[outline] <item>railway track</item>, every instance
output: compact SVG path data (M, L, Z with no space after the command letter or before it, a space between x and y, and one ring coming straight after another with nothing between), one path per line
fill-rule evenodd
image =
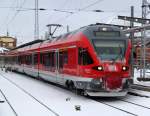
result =
M4 103L6 101L9 106L11 109L14 115L14 116L18 116L17 112L15 110L7 98L2 90L0 88L0 92L3 97L4 97L5 101L2 100L1 103Z
M29 96L34 100L44 107L49 111L53 113L55 116L59 116L59 114L45 104L36 98L31 94L20 86L11 80L6 77L2 74L0 74L1 76L2 77L8 81L22 91ZM17 112L15 111L13 107L8 100L2 91L0 89L1 94L2 94L9 105L13 111L15 115L16 116L18 116Z
M141 98L142 100L142 98L148 101L150 100L150 96L149 96L142 94L138 94L133 92L129 92L128 96L124 98L92 98L93 100L101 103L114 108L122 111L128 114L135 116L142 116L142 114L142 112L145 112L145 113L145 114L143 114L144 116L146 114L147 111L148 112L150 113L150 106L142 105L142 103L138 104L140 103L138 103L134 100L132 100L133 98L138 100L139 99Z
M135 84L131 85L132 90L133 89L136 89L144 91L146 91L150 92L150 87L148 86L141 85L137 84Z
M126 110L113 105L106 102L100 100L96 100L96 101L108 106L112 107L113 108L121 111L131 115L134 116L139 116L137 114L130 112Z
M117 99L112 99L112 101L108 100L103 100L97 99L96 101L106 105L112 107L128 114L135 116L141 116L140 111L139 111L135 109L139 109L144 112L147 111L145 112L150 112L150 107L147 107L136 103L121 99L115 98ZM120 103L123 104L125 105L119 105ZM127 108L125 106L131 106ZM132 109L135 108L134 110Z
M1 74L0 73L1 76L15 86L25 93L31 97L35 100L46 108L50 111L52 112L57 116L59 116L59 114L58 114L53 110L51 109L42 102L36 98L24 89L16 83L10 79L9 79L5 76ZM127 113L132 116L138 116L136 115L131 113L120 109L109 105L106 106L108 106L116 110ZM107 104L101 103L104 105L105 105ZM68 90L67 88L66 90ZM86 98L87 98L87 97L86 96ZM17 114L17 116L18 116L18 115Z
M150 97L150 96L143 94L138 94L134 92L130 91L128 97L126 98L107 98L109 99L105 98L95 98L97 99L89 98L104 105L125 113L132 116L139 116L140 113L140 116L141 116L141 112L139 111L149 112L150 114L150 107L148 106L147 106L140 104L137 103L131 99L129 98L139 98L144 99L148 101L149 101ZM1 74L0 74L4 79L8 81L15 86L25 93L40 104L50 111L52 112L57 116L59 116L59 114L52 109L50 108L41 101L36 98L30 93L27 91L22 87L14 81ZM127 106L129 107L124 107Z

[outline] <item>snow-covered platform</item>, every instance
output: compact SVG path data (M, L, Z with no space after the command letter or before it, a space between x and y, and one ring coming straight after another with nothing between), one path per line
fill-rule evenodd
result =
M63 88L58 87L29 77L24 75L18 74L12 72L8 72L0 71L0 89L3 93L0 93L0 100L2 100L5 102L0 103L0 116L91 116L89 115L100 116L100 115L105 116L115 115L122 116L145 116L146 114L150 114L150 98L146 98L137 96L127 95L126 97L122 98L95 98L93 99L81 96L79 96ZM141 92L141 94L145 94L150 97L150 93L146 92ZM77 107L80 107L79 110L77 110Z
M135 70L134 73L134 84L136 84L144 86L150 87L150 81L138 81L137 77L138 79L140 76L140 70ZM149 78L150 80L150 70L146 70L145 78L146 76L147 80Z

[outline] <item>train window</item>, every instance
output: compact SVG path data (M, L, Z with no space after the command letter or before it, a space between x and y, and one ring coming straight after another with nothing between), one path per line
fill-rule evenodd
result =
M28 61L26 60L28 60L26 54L25 57L25 63L26 65Z
M53 67L55 66L55 52L51 52L50 55L50 66Z
M21 59L22 64L23 64L25 59L24 54L23 56L22 54Z
M18 58L19 57L15 56L15 63L18 64Z
M63 56L64 60L63 58L64 62L63 60L64 64L68 64L68 53L69 52L65 51Z
M40 63L44 65L45 67L46 68L55 67L55 52L50 52L46 53L40 53Z
M63 52L59 52L59 67L62 68L63 66Z
M25 63L27 66L28 62L28 56L25 56Z
M80 48L79 49L79 60L78 58L79 65L86 65L93 64L93 60L90 55L88 51L86 50L88 49Z
M44 66L49 67L50 65L50 53L44 53L43 56L43 62Z
M10 60L10 55L8 58L8 64L11 63Z
M23 63L24 59L24 56L20 55L19 57L18 55L18 63L19 65Z
M62 68L63 68L63 65L68 63L68 52L66 51L60 51L59 54L59 67Z
M17 64L17 56L15 56L15 64Z
M26 55L25 57L25 61L26 65L31 65L32 63L32 55Z
M44 54L40 53L40 64L44 64L43 63L42 59L43 61L43 55Z
M40 53L40 63L47 67L54 67L55 65L55 60L54 62L55 54L54 52L50 52L48 53Z
M95 47L98 57L102 60L113 60L111 61L121 60L123 59L125 55L125 51L126 43L124 40L114 40L116 41L112 40L107 41L103 40L93 40L93 43Z
M13 64L15 64L15 56L13 56L12 59Z
M34 64L35 66L38 62L38 54L36 54L38 53L34 54Z
M20 66L21 62L21 56L18 56L18 63Z

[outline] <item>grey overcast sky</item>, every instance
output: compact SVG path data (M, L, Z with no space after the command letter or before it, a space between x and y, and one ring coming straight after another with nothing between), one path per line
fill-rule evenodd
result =
M105 23L118 23L117 16L118 15L126 15L130 16L130 6L135 6L135 16L141 17L141 8L142 0L39 0L39 8L44 8L48 10L43 11L39 11L39 19L40 37L44 36L45 31L47 31L47 29L46 25L52 23L56 23L64 25L62 26L64 27L60 28L56 34L61 34L66 32L66 25L70 25L70 30L74 30L82 26L98 22ZM0 35L6 35L7 30L9 31L10 35L18 38L18 44L20 44L34 40L34 10L30 10L20 11L21 12L17 11L22 8L35 8L34 4L35 0L0 0ZM82 9L85 8L84 11L77 12L77 10L73 10L74 14L71 15L70 13L52 11L54 10L52 9L67 10L71 11L71 9ZM105 12L101 13L95 13L90 11L90 10L94 10L96 9L102 10ZM129 24L126 22L124 22L124 24Z

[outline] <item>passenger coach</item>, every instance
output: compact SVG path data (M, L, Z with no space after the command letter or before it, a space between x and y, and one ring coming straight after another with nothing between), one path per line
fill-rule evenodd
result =
M63 85L71 89L76 89L86 95L95 96L124 96L127 94L129 86L132 81L131 76L131 65L130 67L131 59L131 43L130 41L119 28L113 26L99 25L89 25L72 32L65 34L51 40L31 42L27 44L21 46L11 51L7 55L7 62L12 65L5 65L12 69L35 77L44 79L48 81Z

